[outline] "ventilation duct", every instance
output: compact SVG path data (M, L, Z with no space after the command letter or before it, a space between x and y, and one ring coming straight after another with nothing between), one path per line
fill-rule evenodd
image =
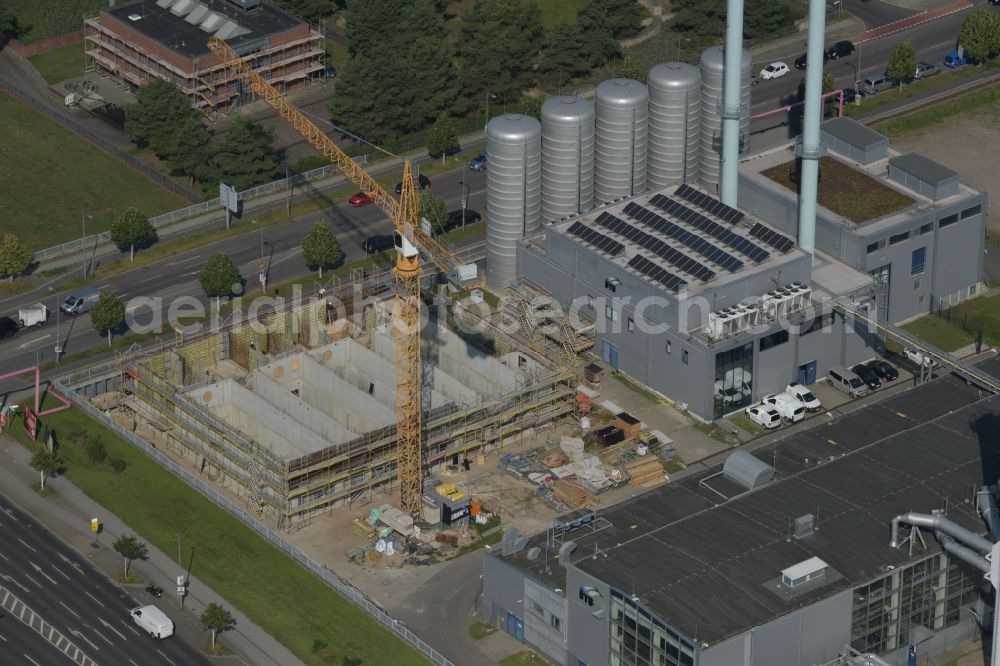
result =
M738 450L727 458L723 467L723 476L729 480L751 490L764 486L772 481L775 469L744 450Z

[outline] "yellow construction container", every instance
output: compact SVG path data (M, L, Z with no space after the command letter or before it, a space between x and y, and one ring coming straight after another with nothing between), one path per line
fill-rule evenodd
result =
M458 491L455 483L448 483L437 486L436 491L441 495L447 497Z

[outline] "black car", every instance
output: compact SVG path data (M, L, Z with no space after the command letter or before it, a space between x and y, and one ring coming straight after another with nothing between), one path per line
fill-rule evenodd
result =
M431 184L430 179L426 176L421 173L418 177L418 182L420 190L425 190L430 188ZM401 194L402 186L402 182L398 182L395 187L395 194Z
M803 54L794 60L794 67L797 69L804 70L807 66L807 54Z
M868 363L868 367L882 380L891 381L898 378L898 370L884 360L876 359Z
M832 60L841 57L851 55L855 52L855 48L852 42L845 40L836 43L827 50L824 55L826 60Z
M458 209L449 213L447 217L447 224L448 228L460 228L463 224L463 209ZM477 222L481 220L481 216L477 211L470 209L464 209L464 223L466 225Z
M0 317L0 339L1 339L13 336L19 330L18 324L11 317Z
M843 99L845 104L850 103L855 101L857 97L857 91L853 88L843 88Z
M394 248L394 242L393 237L388 235L374 235L365 239L362 247L367 254L375 254Z
M869 367L863 364L857 364L850 369L871 389L875 390L881 387L881 383L876 373Z

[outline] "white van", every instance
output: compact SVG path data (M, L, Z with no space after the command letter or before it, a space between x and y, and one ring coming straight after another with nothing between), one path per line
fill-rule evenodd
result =
M794 396L786 392L766 395L762 398L762 404L771 406L786 420L793 423L800 421L805 417L805 405Z
M172 621L161 611L156 607L152 605L147 605L132 609L130 613L136 625L145 631L154 638L161 639L174 635L174 626Z
M75 316L89 311L96 303L100 297L101 293L99 289L95 288L84 288L70 294L60 306L61 311L65 314Z
M806 387L796 382L790 382L786 387L785 392L792 395L804 404L807 412L815 412L822 410L822 404L816 396Z
M828 373L828 381L830 385L844 392L853 398L863 397L869 393L869 387L853 372L841 366L835 366L830 369Z

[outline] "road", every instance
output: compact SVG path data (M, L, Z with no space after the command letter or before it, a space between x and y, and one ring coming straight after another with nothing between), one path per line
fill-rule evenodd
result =
M3 663L7 666L69 666L71 662L66 655L45 640L37 633L15 617L5 613L0 622L0 652L3 656Z
M258 286L258 265L263 247L269 283L275 284L301 274L305 270L301 256L301 239L316 221L327 220L342 244L346 262L363 258L362 243L370 235L390 233L393 224L373 205L354 208L345 203L331 206L322 211L305 215L285 224L264 229L262 234L244 234L172 256L145 266L139 270L99 280L93 285L111 291L128 304L129 299L140 297L159 299L164 317L171 302L181 296L195 296L207 309L208 303L197 281L197 273L210 256L218 251L228 254L239 267L250 296ZM42 300L54 311L45 327L25 329L13 337L0 342L0 374L53 359L57 335L64 346L64 356L107 343L106 339L96 333L87 314L74 318L56 314L57 306L68 294L49 285L31 293L0 299L0 312L16 314L17 306ZM485 174L463 169L438 175L432 181L432 191L445 198L449 211L460 208L463 188L468 187L468 209L483 211L485 202ZM133 309L137 323L150 323L149 309ZM303 280L305 293L319 286L318 277ZM253 217L235 223L253 228Z
M8 589L97 663L139 666L192 666L212 664L210 660L179 635L160 641L150 638L133 624L128 610L148 602L135 600L28 515L15 508L5 497L0 496L0 527L5 535L0 547L0 577ZM70 662L64 655L60 660L50 659L45 647L50 647L38 634L36 640L18 630L10 633L26 649L30 648L46 659L45 663L62 664ZM5 615L1 634L16 618ZM167 604L159 604L171 616L172 610ZM185 625L177 622L178 631Z

